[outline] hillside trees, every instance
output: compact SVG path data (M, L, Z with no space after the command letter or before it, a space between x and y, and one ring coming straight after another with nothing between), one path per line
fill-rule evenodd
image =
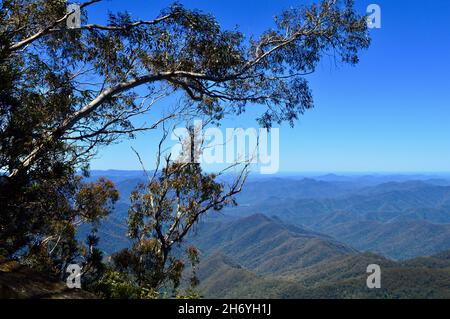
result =
M100 148L125 137L134 137L136 133L152 129L181 111L193 115L205 115L218 122L226 115L243 113L247 107L261 107L261 116L257 119L262 126L269 127L275 123L287 122L292 125L299 115L313 106L312 95L306 79L324 55L331 54L345 63L357 64L359 51L370 46L365 18L356 13L350 0L326 0L306 8L288 10L277 16L274 27L255 38L247 39L238 31L223 30L213 16L175 4L161 11L160 15L151 20L135 20L129 13L111 13L107 24L97 24L88 19L89 9L101 0L92 0L82 3L82 25L77 28L66 28L67 2L62 0L5 0L1 2L0 21L0 171L0 225L1 253L10 256L29 253L37 247L42 248L46 238L59 238L57 230L84 219L76 198L84 187L102 187L107 196L97 201L89 201L96 207L89 207L89 219L97 219L109 210L116 197L111 185L106 180L87 186L77 177L77 170L88 168L89 160ZM132 119L145 114L154 114L152 107L167 95L183 95L181 110L165 106L159 117L143 126L134 126ZM74 232L69 231L66 238L70 242Z
M190 261L192 273L190 280L191 288L195 287L198 281L195 275L195 268L199 260L197 248L185 244L185 239L195 225L208 211L219 211L224 207L236 204L234 196L241 191L248 175L249 162L233 164L219 173L203 173L201 166L193 161L185 161L183 157L191 157L196 156L192 152L195 132L191 131L180 155L177 159L172 160L172 153L163 155L159 146L157 158L157 165L151 176L144 170L149 181L139 186L131 196L131 204L128 217L128 235L133 241L132 248L120 251L112 256L113 268L123 274L128 274L127 282L131 282L136 287L146 289L156 294L162 289L177 288L180 284L183 272L186 267L185 259ZM228 186L224 181L220 182L218 178L230 169L238 166L240 167L238 176ZM166 132L159 145L161 146L167 134ZM199 152L203 146L199 145Z

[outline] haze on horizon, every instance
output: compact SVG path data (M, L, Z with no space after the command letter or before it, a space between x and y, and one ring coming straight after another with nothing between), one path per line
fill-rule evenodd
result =
M450 55L450 32L446 13L450 12L450 2L445 0L420 3L403 0L395 1L379 0L382 11L382 28L371 30L372 42L370 50L362 53L360 62L357 67L336 67L332 60L322 63L316 73L309 78L315 102L315 109L307 111L297 122L294 129L284 124L280 129L280 172L382 172L386 173L450 172L450 132L448 128L450 92L450 63L443 63ZM210 1L182 1L187 6L215 14L223 28L230 29L237 25L248 35L260 32L272 21L275 14L287 6L298 4L299 0L279 1L244 1L231 0L226 2ZM141 154L148 169L153 168L157 142L161 135L161 131L151 131L116 145L112 145L102 150L101 155L92 162L91 169L140 170L140 164L132 150L131 145ZM143 18L164 7L167 2L160 0L149 3L141 0L126 4L127 9ZM223 121L222 127L256 127L255 115L259 114L258 110L249 110L246 114ZM361 13L374 1L362 0L356 4ZM114 0L103 5L119 10L126 5ZM94 17L105 11L101 5L92 10ZM175 99L166 99L160 103L175 103Z

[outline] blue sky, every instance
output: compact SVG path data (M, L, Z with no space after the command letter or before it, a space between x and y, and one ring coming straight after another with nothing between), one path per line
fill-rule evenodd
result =
M380 4L382 11L382 28L371 30L372 46L361 55L361 62L356 67L336 66L325 60L319 65L316 73L308 78L315 100L315 109L308 111L296 124L294 129L284 124L280 129L280 172L450 172L450 19L450 0L421 1L393 0L356 0L356 6L362 14L370 3ZM300 5L311 1L273 0L233 0L221 1L194 0L181 2L186 6L214 14L224 29L237 27L246 35L257 34L272 26L274 16L285 8ZM148 167L152 167L156 143L160 135L156 130L138 136L136 140L127 141L102 149L91 165L91 169L139 169L140 165L130 147L135 147L142 155ZM89 14L93 21L101 21L107 11L127 10L139 19L150 19L172 1L128 1L112 0L92 7ZM251 112L224 122L224 127L254 127L257 113Z

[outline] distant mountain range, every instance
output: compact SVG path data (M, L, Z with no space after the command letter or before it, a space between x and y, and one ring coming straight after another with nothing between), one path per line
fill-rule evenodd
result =
M200 248L202 254L199 272L201 285L199 289L207 298L450 298L450 251L444 252L432 257L426 257L400 262L396 262L371 253L361 253L328 237L303 229L282 224L279 220L266 217L262 215L254 215L246 218L223 222L207 222L199 225L198 234L191 241ZM382 270L382 289L367 289L366 280L368 275L366 271L369 264L378 264ZM253 242L250 238L257 238Z
M211 212L196 228L189 241L201 250L201 260L199 272L201 281L200 292L207 297L226 298L230 297L323 298L405 298L450 297L450 182L446 177L421 175L413 176L348 176L324 175L317 177L286 176L268 177L258 176L250 178L242 193L237 196L239 206L225 210L220 213ZM128 246L129 242L126 236L126 219L130 195L138 183L146 182L142 172L109 171L93 173L91 179L104 175L115 182L122 196L112 215L100 226L100 247L108 254ZM366 267L370 264L378 264L382 267L383 289L369 290L366 286ZM86 235L89 229L86 225L81 228L80 238Z
M368 187L359 185L355 182L326 182L314 180L285 180L272 179L268 181L251 183L239 198L240 206L226 212L234 216L243 216L259 213L277 217L289 224L303 226L331 236L359 250L375 252L393 259L404 259L433 254L450 248L450 186L441 186L446 182L436 180L424 181L390 182ZM278 187L278 183L290 187ZM250 188L251 194L246 193ZM314 192L310 193L311 188Z
M331 238L303 228L284 224L280 221L263 215L255 215L227 222L219 221L202 223L198 227L196 234L192 239L193 244L205 253L220 251L236 260L242 265L248 268L253 269L262 274L278 274L283 275L335 257L356 253L356 250Z

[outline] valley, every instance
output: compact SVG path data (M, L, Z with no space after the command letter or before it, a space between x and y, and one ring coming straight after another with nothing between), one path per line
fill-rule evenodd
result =
M197 247L200 251L200 263L198 271L200 282L198 289L203 296L210 298L450 298L450 183L446 179L428 176L409 178L401 176L370 176L346 177L328 175L314 178L293 177L259 178L250 179L245 189L237 198L239 206L219 212L212 212L197 225L185 244ZM127 196L142 178L137 172L135 176L114 177L122 196L116 210L99 228L100 247L108 254L130 245L126 237ZM366 269L369 264L381 265L382 273L382 288L370 290L366 285ZM87 233L86 226L81 232Z

